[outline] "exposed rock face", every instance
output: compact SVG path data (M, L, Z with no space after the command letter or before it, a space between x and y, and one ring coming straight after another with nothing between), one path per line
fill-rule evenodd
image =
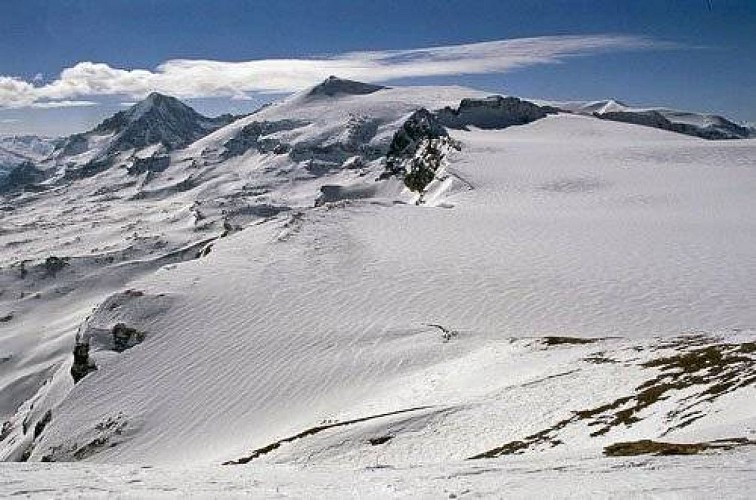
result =
M482 99L463 99L457 109L447 107L437 112L436 116L439 122L444 126L455 129L465 129L469 126L485 129L499 129L514 125L523 125L545 117L550 113L557 112L554 108L544 107L513 97L504 97L496 95Z
M47 410L43 416L35 425L33 436L36 439L44 430L47 425L51 421L52 417L52 410Z
M64 269L68 264L68 258L62 258L55 256L48 256L43 265L45 271L45 275L53 277L60 271Z
M658 111L650 110L646 111L619 111L600 113L593 113L597 118L652 127L711 140L739 139L748 138L753 132L746 127L740 126L721 117L717 117L717 124L704 127L700 127L693 124L672 122Z
M118 113L102 122L92 132L96 134L114 133L116 136L109 146L108 152L124 151L130 149L139 149L154 144L162 144L169 150L184 146L231 122L228 115L216 118L207 118L175 98L152 92L147 98L128 109Z
M544 107L512 97L493 96L483 99L463 99L457 109L447 107L434 113L422 108L413 113L394 135L387 154L386 170L382 177L397 175L403 177L406 187L422 196L426 187L433 181L447 153L451 150L460 147L450 137L445 127L457 129L465 129L470 126L486 129L494 129L525 124L545 117L549 114L557 112L556 108Z
M337 185L323 185L320 189L320 194L315 202L315 206L321 206L327 203L332 203L344 200L349 200L366 199L375 196L376 189L375 186L370 186L348 187Z
M128 175L138 175L146 172L153 173L158 173L167 169L170 163L170 158L165 155L157 155L145 158L134 158L133 162L127 169Z
M92 130L81 134L74 134L61 143L52 156L58 161L68 161L68 158L93 150L98 151L87 162L71 168L66 173L67 178L80 178L92 176L110 167L119 153L131 151L138 151L149 146L160 145L164 153L185 146L233 121L235 117L228 115L212 118L205 117L175 98L152 92L147 98L126 110L119 112L105 120ZM141 164L136 166L136 170L159 166L161 159L155 164Z
M444 155L441 143L439 144L440 139L434 140L430 139L423 142L416 155L408 163L404 177L404 184L412 191L417 192L422 194L425 189L435 177L435 175L441 166Z
M350 80L342 79L334 76L330 76L323 82L312 89L307 95L311 97L324 96L332 97L339 95L366 95L387 88L383 86L364 83Z
M74 362L71 369L71 374L76 383L93 370L106 367L113 358L112 353L122 353L147 339L147 334L143 325L147 320L163 313L170 304L170 299L162 295L150 295L138 290L128 290L114 294L107 298L81 326L74 347Z
M130 328L123 323L117 323L112 330L114 350L119 353L124 351L143 341L145 337L144 333L134 328Z
M294 120L282 120L280 121L271 121L253 122L245 126L231 139L224 144L225 150L222 156L225 159L242 155L251 149L255 149L261 152L272 152L279 154L289 151L289 146L282 143L278 139L266 137L277 132L291 130L308 125L310 122Z
M55 155L61 157L74 156L83 153L88 150L89 146L88 138L86 133L76 134L70 136L61 143L55 151Z
M448 137L448 133L436 117L425 108L421 108L413 113L395 133L388 149L386 171L388 175L403 173L405 169L402 164L405 160L414 156L418 148L424 141L444 137Z
M77 383L89 373L97 369L93 361L89 357L89 344L79 339L78 338L73 350L74 360L70 372L75 383Z
M145 332L133 327L129 326L124 322L117 322L111 327L102 325L103 322L109 322L116 318L127 318L138 321L140 318L153 316L164 310L165 304L162 296L146 296L143 292L134 290L127 291L110 296L82 326L73 349L74 361L70 371L75 383L92 371L96 370L101 361L107 364L107 360L98 359L96 364L92 356L97 357L99 352L106 351L121 353L144 341L146 337Z

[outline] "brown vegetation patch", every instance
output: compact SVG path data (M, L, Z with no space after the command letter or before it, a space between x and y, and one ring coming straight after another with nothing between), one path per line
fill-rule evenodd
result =
M690 443L675 443L661 442L650 440L643 440L628 442L615 443L604 448L604 454L612 457L626 456L649 455L693 455L704 451L717 449L728 450L738 447L752 445L756 444L756 442L745 438L728 438L708 442Z
M670 424L675 423L664 434L688 426L707 414L698 407L705 403L711 403L723 395L754 384L756 380L756 342L732 343L711 343L713 339L700 336L687 336L665 341L661 346L679 351L674 354L650 360L640 364L641 368L651 368L660 370L659 374L636 387L634 393L623 396L597 407L574 411L572 416L564 419L543 430L476 455L471 459L499 457L503 455L519 453L534 446L543 445L557 446L562 443L557 438L559 431L568 425L582 421L597 429L590 433L591 437L602 436L619 425L629 426L641 420L640 413L658 402L674 396L675 391L697 389L695 393L680 400L676 408L666 414L666 419ZM605 361L602 352L598 362L613 362L614 360ZM578 342L567 341L562 343L585 343L579 341L595 339L578 339ZM651 350L658 350L658 345ZM710 345L703 344L704 340Z

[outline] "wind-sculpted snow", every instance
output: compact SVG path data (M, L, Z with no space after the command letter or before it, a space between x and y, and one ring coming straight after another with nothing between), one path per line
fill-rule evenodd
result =
M155 128L165 121L165 112L152 117L152 109L174 101L156 96L106 122L97 135L72 137L58 152L67 175L58 175L56 159L23 168L2 199L0 274L0 328L6 333L0 341L0 352L5 360L0 367L0 389L3 393L2 419L10 419L16 412L22 421L26 411L18 406L32 398L54 406L62 395L47 396L43 384L56 372L70 381L68 365L59 370L61 363L69 363L75 335L84 319L101 300L143 275L167 264L193 259L212 251L212 241L259 221L302 207L311 207L324 184L353 185L379 197L401 195L400 182L374 182L383 169L380 158L404 116L420 103L446 103L469 91L458 89L412 89L393 92L389 105L382 99L334 104L328 95L305 105L302 96L293 96L291 105L278 105L231 126L182 150L170 151L161 143L111 158L101 153L113 144L117 123L150 119ZM226 145L253 123L264 124L259 144L269 140L288 145L284 153L255 147L225 159ZM49 260L65 263L59 271L49 274L44 265ZM67 161L73 161L75 167L68 173ZM66 151L78 142L80 150ZM339 95L340 101L353 99L349 96ZM374 99L370 94L358 99Z
M460 89L396 89L366 93L298 94L233 123L175 151L146 150L140 158L169 157L168 167L127 172L131 163L37 193L26 192L7 198L0 237L9 250L2 260L1 328L14 334L2 338L2 381L15 401L3 407L5 424L0 452L7 459L196 465L232 463L227 469L272 471L388 467L380 472L458 470L464 476L517 459L566 463L574 471L603 469L606 450L649 450L648 443L704 454L690 459L745 480L726 465L728 457L752 457L756 260L752 169L755 141L714 141L577 114L553 113L538 106ZM464 97L492 104L497 120L519 109L539 118L522 126L505 121L485 131L476 111L463 127L445 129L436 113L448 106L461 111ZM380 179L395 148L404 161L433 156L430 182L417 194L396 176ZM90 355L75 386L71 373L76 332ZM434 140L460 146L428 155ZM681 482L686 466L674 461Z
M689 410L670 420L667 415L690 404L692 391L701 394L727 379L715 377L701 384L669 389L657 400L648 400L646 383L656 377L653 361L686 352L693 344L660 350L662 341L690 331L711 332L707 345L746 344L753 330L739 330L753 323L754 272L751 186L743 174L755 147L749 141L717 143L582 116L559 115L502 131L453 132L452 137L464 145L447 166L473 188L440 198L454 205L452 210L371 201L345 202L278 216L217 241L206 257L163 270L129 286L151 296L167 293L172 304L144 326L116 316L102 323L108 336L116 322L147 333L140 345L112 357L106 368L89 373L60 405L36 443L30 459L74 460L81 449L89 461L218 462L237 460L294 435L308 436L285 442L258 459L266 462L411 464L469 458L501 449L528 453L599 452L608 444L643 439L703 440L743 437L753 418L746 387L695 404L700 418L683 426ZM97 429L114 418L124 422L121 434L107 436ZM545 336L605 338L594 342L540 342ZM591 435L630 408L639 408L630 420L619 419L600 435ZM331 427L311 435L306 430L349 420L355 424ZM590 189L545 188L580 184ZM390 413L423 406L420 413ZM754 363L736 371L746 378ZM447 338L434 324L457 333ZM591 417L571 420L576 411Z
M281 465L234 467L197 467L78 463L42 463L4 464L5 481L0 484L0 495L46 500L51 496L69 496L79 498L112 497L142 498L191 497L233 498L246 497L264 498L275 497L347 499L424 498L462 498L466 497L528 499L538 496L552 498L631 498L642 497L681 498L746 498L753 489L756 464L753 453L738 452L696 456L622 457L618 458L522 456L501 460L448 462L430 465L395 467L379 462L358 468L350 465L296 467Z

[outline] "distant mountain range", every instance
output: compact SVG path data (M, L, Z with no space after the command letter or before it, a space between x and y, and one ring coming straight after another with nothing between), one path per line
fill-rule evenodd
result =
M141 172L167 165L160 157L172 151L183 148L224 127L230 125L241 117L227 114L212 118L204 116L175 98L157 93L153 93L133 106L110 117L91 130L60 139L32 136L0 136L0 182L7 184L2 190L6 192L22 187L21 179L43 181L53 177L67 179L89 177L115 165L132 164L131 172ZM561 112L589 115L602 119L652 127L713 140L749 138L756 135L756 129L748 125L740 125L718 115L673 110L665 108L646 108L632 107L615 100L556 102L534 100L536 104ZM367 95L387 88L385 87L331 77L302 94L301 100L327 98L342 95ZM14 178L9 176L12 170L25 163L24 169L28 172L32 167L40 171L31 176L21 173ZM238 141L229 145L229 154L234 154L239 145ZM267 132L288 125L279 123Z
M0 135L0 177L8 172L16 166L26 162L38 162L43 160L51 154L60 140L54 138L31 135Z
M599 118L615 121L647 126L712 140L741 139L752 137L756 135L756 129L749 125L739 125L719 115L682 111L665 108L654 108L632 107L615 100L601 101L552 103L563 110L583 114L590 114Z

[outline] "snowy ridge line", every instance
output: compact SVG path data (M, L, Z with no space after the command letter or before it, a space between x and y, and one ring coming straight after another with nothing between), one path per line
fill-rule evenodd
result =
M416 407L403 409L340 422L312 427L295 435L285 438L253 451L249 456L238 459L225 462L221 465L238 465L245 464L261 456L269 453L277 449L283 444L307 437L334 428L342 427L390 416L429 409L435 406L427 405Z

